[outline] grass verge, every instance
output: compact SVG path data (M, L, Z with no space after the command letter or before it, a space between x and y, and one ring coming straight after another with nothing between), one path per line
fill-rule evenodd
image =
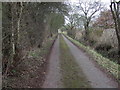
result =
M89 88L91 87L86 78L84 74L78 65L75 61L75 59L71 53L69 49L62 36L60 36L60 58L61 62L60 60L61 68L62 78L63 86L66 88Z
M118 79L120 78L119 76L120 74L120 65L119 65L116 63L112 61L111 61L108 59L104 57L100 54L94 51L94 50L87 46L85 46L79 42L66 35L65 35L68 39L76 45L81 48L89 54L98 64L104 68L109 72L119 81Z

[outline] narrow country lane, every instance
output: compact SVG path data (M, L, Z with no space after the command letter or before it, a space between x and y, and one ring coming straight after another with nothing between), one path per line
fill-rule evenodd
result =
M58 0L45 0L47 1L37 0L34 4L33 0L26 0L18 2L12 3L13 0L9 0L9 2L4 2L4 0L1 0L0 7L1 12L0 18L1 30L0 34L1 38L1 50L0 54L1 58L0 64L0 88L5 89L23 88L27 89L31 88L42 89L50 88L67 89L77 88L81 90L82 88L89 89L108 88L116 90L118 89L120 90L120 44L120 17L119 13L120 9L120 0Z
M65 42L68 46L70 50L70 52L73 56L75 59L75 63L77 63L77 65L81 68L77 70L79 71L78 72L86 77L87 80L86 85L90 84L92 88L117 88L118 86L117 82L116 82L111 78L110 78L102 71L97 67L95 65L83 51L79 49L73 44L64 36L62 34L61 38L62 36ZM46 78L44 84L43 83L43 88L64 88L63 82L62 81L62 77L64 77L62 73L61 72L62 69L60 65L61 65L61 61L60 58L61 60L60 53L61 55L59 48L60 50L59 43L59 35L57 39L55 42L52 50L51 53L49 60L48 70L46 74ZM85 81L84 78L80 79L79 76L77 80L81 80ZM72 63L72 64L69 65L76 67L78 66L74 66L76 65ZM62 59L63 63L65 63L64 59L63 61ZM71 85L69 88L72 87ZM81 71L82 69L83 73ZM69 61L68 64L70 63ZM69 77L68 79L70 79ZM74 62L74 59L73 60ZM73 79L74 81L74 78Z
M60 72L59 59L59 35L57 39L55 42L52 50L51 53L49 60L48 71L49 72L45 74L47 74L46 77L45 81L43 85L43 88L57 88L61 87L60 76L61 76Z
M94 63L92 63L92 62L86 54L84 53L74 45L65 37L62 35L63 36L65 41L69 47L71 52L75 58L77 63L81 66L81 68L86 76L90 83L93 88L117 88L118 86L118 85L115 81L110 78L108 78L106 74L102 72L99 68L95 67Z

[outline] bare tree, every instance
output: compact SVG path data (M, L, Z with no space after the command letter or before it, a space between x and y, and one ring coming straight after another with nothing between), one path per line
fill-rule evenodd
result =
M84 24L85 34L85 39L88 40L89 29L89 25L91 21L91 20L97 12L103 8L103 7L100 1L96 1L92 2L91 1L81 2L81 0L79 2L79 6L77 6L79 10L83 13L82 15Z
M73 11L66 19L68 22L68 24L64 26L68 31L68 35L72 37L73 39L75 35L75 27L76 29L75 25L76 26L74 18L74 16Z
M118 41L118 55L120 55L120 1L116 2L115 0L113 1L111 1L111 5L110 6L113 17L114 20L116 33ZM119 62L120 64L120 61Z

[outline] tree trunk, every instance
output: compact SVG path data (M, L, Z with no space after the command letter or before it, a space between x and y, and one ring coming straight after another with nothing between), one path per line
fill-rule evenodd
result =
M87 42L89 38L89 22L85 22L87 23L84 25L85 30L85 34L84 38Z
M17 28L18 40L17 39L19 45L20 35L20 26L21 18L23 10L23 6L22 2L19 2L20 6L20 12L17 13L19 13L18 17Z
M120 2L111 2L111 5L110 6L113 17L115 24L115 28L118 41L118 54L120 58L120 23L119 10L119 6ZM120 64L120 61L117 62Z
M13 10L12 9L13 14L12 18L16 18L16 21L12 21L13 23L13 27L12 25L13 29L12 33L13 37L13 52L14 50L13 56L14 54L13 59L13 64L12 68L16 66L17 64L18 63L19 63L21 55L20 57L21 53L21 51L19 45L20 47L19 43L20 37L20 24L22 12L23 9L22 2L17 2L19 3L13 3L13 7L12 5ZM13 11L14 9L16 11Z

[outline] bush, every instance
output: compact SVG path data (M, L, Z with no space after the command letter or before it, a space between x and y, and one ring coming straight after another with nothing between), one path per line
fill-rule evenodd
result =
M94 48L98 51L105 50L103 51L108 51L113 47L110 45L104 44L100 44L98 45Z

